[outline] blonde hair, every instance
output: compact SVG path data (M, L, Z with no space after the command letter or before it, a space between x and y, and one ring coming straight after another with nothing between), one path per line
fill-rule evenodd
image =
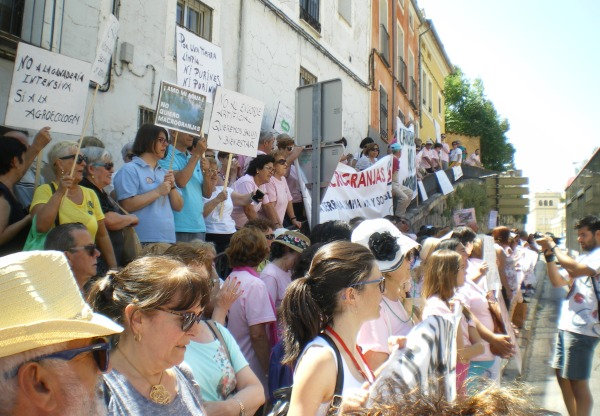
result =
M63 141L55 143L49 151L47 156L49 164L54 169L56 161L60 158L66 156L70 153L75 151L77 147L77 143L70 141Z
M443 249L433 253L430 257L426 266L422 292L423 297L426 298L436 295L443 301L447 302L454 294L455 289L458 285L457 278L461 265L462 257L456 252L451 250Z

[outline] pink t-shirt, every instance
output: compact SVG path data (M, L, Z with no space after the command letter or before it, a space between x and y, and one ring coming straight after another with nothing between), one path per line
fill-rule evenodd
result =
M302 194L300 188L297 169L295 165L291 165L289 174L286 179L287 181L288 187L292 196L292 203L302 202Z
M440 157L442 161L449 162L449 154L450 150L449 147L447 143L442 143L443 148L442 148L440 153Z
M269 201L270 202L274 202L274 207L280 224L283 224L283 221L288 203L293 200L285 177L278 179L274 176L272 176L270 182L265 185ZM266 218L263 211L260 211L259 214Z
M404 336L408 334L413 327L413 323L400 301L393 301L383 296L380 305L380 315L378 319L365 322L360 329L357 339L357 344L362 348L363 352L370 351L379 352L391 354L388 343L388 339L392 336Z
M291 272L283 270L273 263L268 263L261 272L260 277L264 282L276 308L279 308L284 295L287 288L291 282Z
M253 371L266 387L267 379L253 348L250 337L249 328L254 325L275 322L275 317L267 289L265 283L258 277L254 276L246 271L233 271L229 276L236 277L239 284L239 289L243 294L234 302L229 311L228 316L228 323L227 327L236 340L243 354ZM269 335L269 330L267 329L267 335Z
M433 147L430 151L425 147L426 148L422 148L421 152L422 154L420 163L422 168L427 169L432 168L431 164L429 164L425 158L429 158L432 162L435 157Z
M459 288L456 296L473 314L486 328L493 332L494 326L494 322L489 307L486 294L482 289L471 280L467 278L464 285ZM495 356L491 353L489 343L482 339L481 341L484 347L484 353L478 356L472 358L472 361L487 361L495 359Z
M233 190L241 194L247 194L252 193L259 189L265 194L262 202L266 203L270 202L265 185L257 186L254 180L254 177L249 175L244 175L233 184ZM245 213L242 207L234 206L231 215L236 224L236 228L241 228L248 222L248 218ZM258 203L252 202L251 205L257 213L260 209L263 203Z

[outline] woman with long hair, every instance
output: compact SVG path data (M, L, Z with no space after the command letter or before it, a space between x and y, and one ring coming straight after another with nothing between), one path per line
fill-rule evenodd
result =
M307 275L292 282L286 293L281 306L284 333L283 338L285 353L283 363L295 367L294 381L288 415L326 415L331 405L335 389L339 363L343 372L343 380L341 412L359 408L364 405L368 392L360 387L374 381L374 376L356 343L357 335L364 322L378 318L381 295L385 288L385 282L370 250L358 244L342 241L336 241L322 247L317 251ZM335 350L325 337L329 338L341 356L342 363L337 362Z

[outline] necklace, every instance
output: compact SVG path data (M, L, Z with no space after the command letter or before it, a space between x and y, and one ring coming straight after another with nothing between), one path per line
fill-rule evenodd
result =
M396 314L389 304L386 302L385 298L382 297L382 299L384 303L391 313L399 320L403 323L406 323L410 321L412 322L413 315L414 311L414 305L411 309L411 313L407 320L404 320Z
M368 370L371 376L370 379L364 372L354 356L340 336L335 332L331 326L328 326L324 329L327 331L335 338L345 351L352 360L355 367L359 372L362 376L364 380L371 384L375 380L375 376L370 368L367 363L360 349L356 345L356 349L363 363Z
M158 404L163 405L169 404L171 401L171 394L167 390L161 383L164 373L164 369L162 372L158 384L153 385L133 364L126 356L120 348L119 350L122 355L128 363L142 378L148 382L151 386L149 396L151 401Z

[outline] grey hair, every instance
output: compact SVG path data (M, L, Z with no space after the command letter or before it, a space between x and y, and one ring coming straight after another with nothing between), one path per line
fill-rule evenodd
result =
M261 144L265 143L267 141L274 140L274 135L272 131L261 130L258 143Z
M67 141L61 141L52 146L48 153L48 160L50 167L51 165L54 170L54 166L57 160L61 157L67 156L70 153L76 150L77 146L77 142Z
M129 142L124 145L123 146L121 150L121 154L124 161L127 156L128 153L132 152L133 146L133 142Z
M90 175L88 167L92 166L95 163L101 163L112 162L112 156L109 151L104 148L92 146L81 149L81 153L86 156L87 160L87 164L84 170L84 178Z
M55 227L48 232L44 245L44 250L54 250L64 252L73 248L76 244L73 235L73 231L78 230L83 230L87 231L87 228L80 221L75 223L71 223L61 224Z

